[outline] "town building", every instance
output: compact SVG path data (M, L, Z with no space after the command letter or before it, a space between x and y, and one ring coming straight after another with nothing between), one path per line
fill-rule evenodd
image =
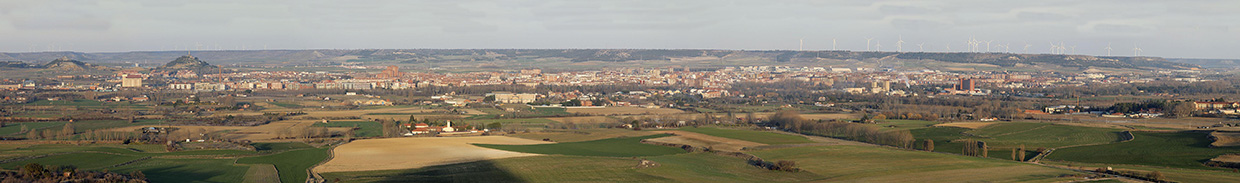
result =
M135 74L131 74L129 75L124 75L122 78L121 87L142 87L143 85L143 77L140 75Z

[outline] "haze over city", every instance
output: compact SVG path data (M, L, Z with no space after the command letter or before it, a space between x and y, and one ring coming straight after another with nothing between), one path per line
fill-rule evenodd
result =
M0 2L0 51L9 52L69 51L100 52L179 50L421 48L446 49L505 48L627 48L650 49L843 50L866 51L866 38L873 38L872 50L895 51L897 41L904 40L902 51L963 52L968 40L992 41L991 51L1006 51L1016 53L1050 53L1051 43L1064 45L1067 54L1107 55L1108 43L1112 48L1111 55L1133 56L1135 47L1141 48L1143 55L1177 58L1240 58L1240 44L1232 40L1240 39L1240 2L1234 1L907 1L506 1L378 1L356 2L321 1L8 1Z

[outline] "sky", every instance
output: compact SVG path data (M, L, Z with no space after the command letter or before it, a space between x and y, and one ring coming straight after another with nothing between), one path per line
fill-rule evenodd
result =
M342 1L308 0L287 1L255 0L170 1L165 0L0 0L0 52L64 51L109 52L171 50L200 50L429 48L438 49L526 48L565 49L593 48L794 50L965 51L969 40L978 40L978 51L1000 51L1016 53L1049 53L1052 44L1062 45L1067 54L1107 55L1124 56L1133 56L1139 47L1143 56L1240 59L1240 1L1226 0L1165 1L1149 0L1028 1L954 0L886 1L824 0L802 1L767 0L737 1L718 0L586 1L579 0L511 1L434 0L430 1L392 0Z

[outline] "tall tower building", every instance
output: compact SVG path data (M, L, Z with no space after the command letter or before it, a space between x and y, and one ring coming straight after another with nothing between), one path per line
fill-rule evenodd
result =
M957 90L966 91L971 91L975 89L976 88L974 79L970 78L962 78L957 85Z

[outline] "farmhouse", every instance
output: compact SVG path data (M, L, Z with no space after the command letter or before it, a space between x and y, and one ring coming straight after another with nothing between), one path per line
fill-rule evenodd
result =
M443 133L476 133L476 130L465 130L456 128L451 125L451 121L448 121L446 126L432 126L425 123L409 124L404 124L401 126L411 131L404 135L409 136L420 134Z

